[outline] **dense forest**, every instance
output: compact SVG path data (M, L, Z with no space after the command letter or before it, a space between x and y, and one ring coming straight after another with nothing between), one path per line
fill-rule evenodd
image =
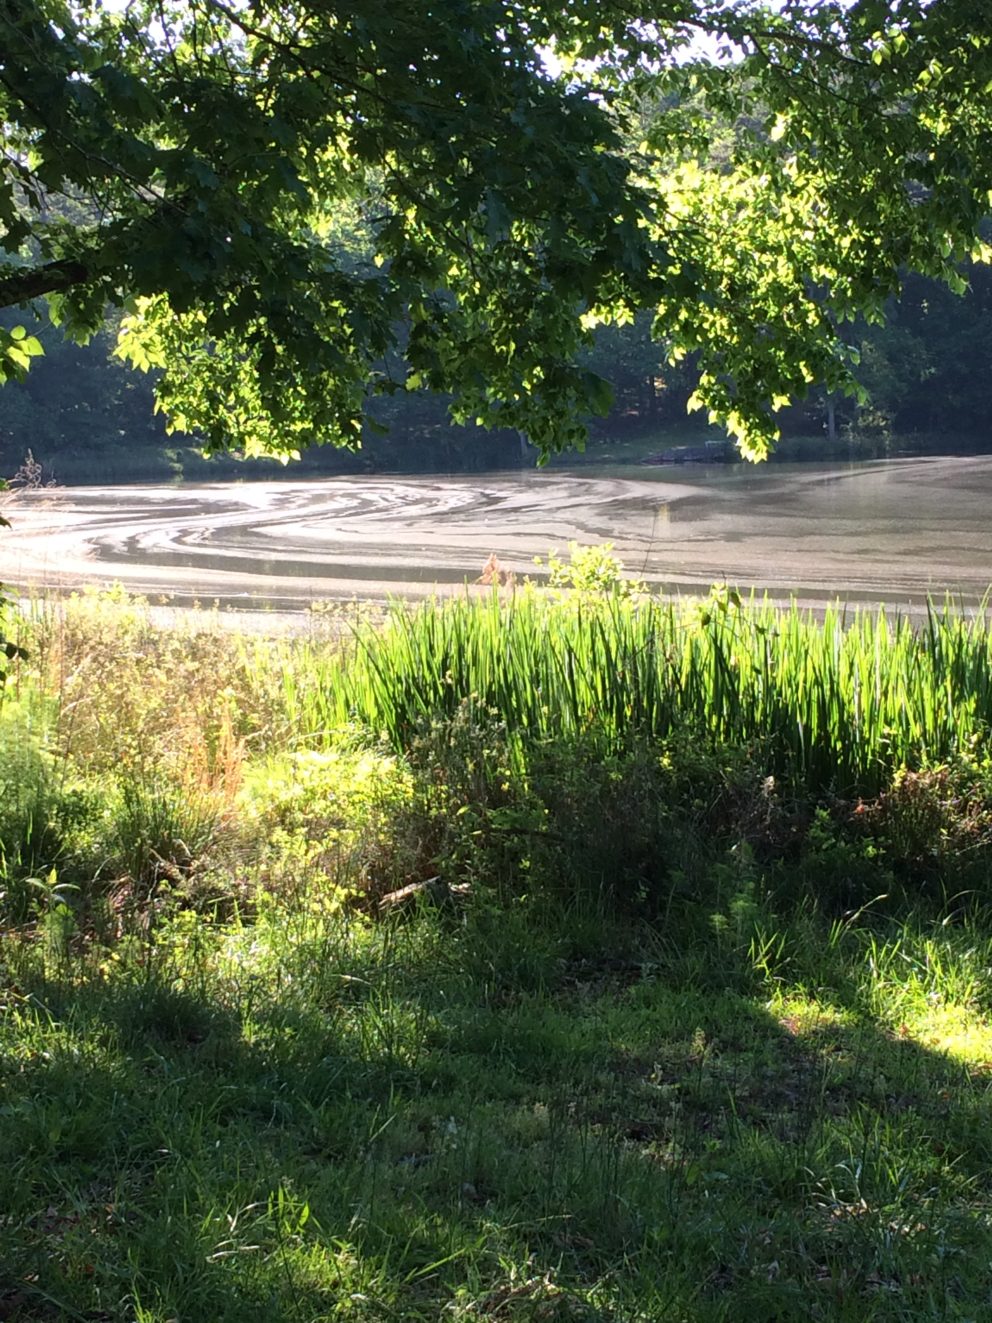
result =
M856 375L868 394L864 402L815 390L779 415L784 440L773 458L797 459L916 450L983 449L989 444L992 397L992 275L985 265L969 264L966 291L958 295L936 280L910 274L882 325L857 324L851 338L861 358ZM70 342L57 328L39 321L33 330L46 349L23 382L10 382L0 393L0 472L13 475L29 450L48 478L64 483L231 476L278 476L279 462L201 456L197 436L169 435L154 408L151 378L126 366L114 353L114 328L109 325L84 347ZM669 365L663 346L651 337L652 314L644 312L627 325L598 327L583 365L611 383L615 400L605 417L589 419L588 460L675 458L706 444L714 459L738 459L722 431L686 409L695 382L692 359ZM310 446L292 473L469 471L534 464L536 452L514 431L461 426L450 420L447 397L421 389L382 396L372 404L359 451Z

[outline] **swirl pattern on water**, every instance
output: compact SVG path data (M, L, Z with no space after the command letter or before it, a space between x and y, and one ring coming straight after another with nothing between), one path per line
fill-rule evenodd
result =
M370 478L175 487L82 488L22 493L6 509L14 527L0 539L0 581L59 589L118 581L134 592L292 610L322 599L416 596L453 591L476 579L490 552L516 573L536 575L533 559L569 542L612 542L629 570L670 591L696 591L719 579L817 602L835 597L912 604L949 591L971 604L984 596L992 579L988 512L992 505L992 457L888 461L857 465L521 473L474 477Z

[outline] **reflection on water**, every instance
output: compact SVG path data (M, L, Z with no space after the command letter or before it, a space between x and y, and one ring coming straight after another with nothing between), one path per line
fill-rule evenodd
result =
M10 509L15 529L0 542L0 580L61 586L119 580L134 591L297 607L323 599L450 591L475 580L492 551L506 568L537 577L533 559L569 542L612 542L629 571L669 591L696 591L723 579L817 602L837 596L853 601L919 603L949 591L970 604L983 598L992 580L988 512L992 507L992 457L941 458L853 464L562 470L466 477L340 478L306 482L80 489L22 494Z

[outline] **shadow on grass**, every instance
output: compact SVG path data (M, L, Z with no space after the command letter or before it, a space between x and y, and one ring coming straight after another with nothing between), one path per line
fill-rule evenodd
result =
M235 972L184 987L164 965L140 980L67 968L57 977L26 964L16 984L8 979L0 1140L0 1318L167 1319L742 1319L978 1318L992 1296L988 1210L992 1192L987 1063L930 1050L901 1025L879 1020L855 961L837 956L816 992L756 989L748 962L717 941L694 950L695 966L549 941L531 953L473 929L448 929L425 917L357 953L345 944L300 950L262 982Z

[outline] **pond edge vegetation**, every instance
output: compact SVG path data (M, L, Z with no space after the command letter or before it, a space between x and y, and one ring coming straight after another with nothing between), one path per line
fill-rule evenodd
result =
M604 1319L733 1318L751 1307L776 1318L971 1318L985 1297L992 1197L981 1117L991 1056L988 884L992 820L988 740L992 661L987 620L936 607L918 624L882 612L783 612L722 586L701 602L657 602L628 580L607 546L550 559L551 590L491 585L444 604L395 608L341 633L326 612L298 639L253 639L212 628L208 611L184 630L156 630L143 603L117 590L43 604L8 630L26 650L2 693L0 1069L6 1090L1 1262L14 1265L0 1299L9 1316Z

